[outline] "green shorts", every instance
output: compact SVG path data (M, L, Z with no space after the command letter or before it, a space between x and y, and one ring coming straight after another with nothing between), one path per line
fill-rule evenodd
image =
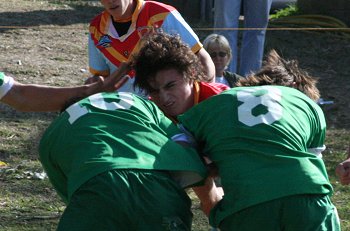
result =
M57 230L62 231L108 231L131 230L149 231L178 230L191 230L192 217L191 208L191 201L184 190L175 183L166 172L150 170L124 170L119 169L106 172L93 178L81 186L73 195L61 218Z
M306 195L297 195L274 200L254 206L248 208L233 214L224 219L219 226L221 231L230 231L234 230L245 231L259 230L278 231L326 231L340 231L340 223L336 208L331 202L328 195L316 195L308 194Z

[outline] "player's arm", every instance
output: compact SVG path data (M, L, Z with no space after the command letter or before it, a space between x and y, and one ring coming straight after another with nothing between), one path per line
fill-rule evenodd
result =
M192 187L192 191L193 190L200 201L202 211L208 216L209 216L210 210L221 200L223 196L223 192L221 188L216 187L214 180L212 177L208 177L205 182L206 183L202 186Z
M192 189L201 202L201 208L204 213L208 216L209 216L210 211L222 198L224 194L224 193L221 187L217 187L215 184L214 179L214 174L215 176L218 174L211 172L213 171L209 168L208 167L209 175L205 181L205 185L201 186L192 187ZM185 147L193 147L197 146L197 145L193 137L187 132L186 132L184 128L181 129L186 133L182 133L172 137L172 140Z
M201 48L196 54L198 57L200 61L203 66L204 73L205 73L207 77L206 82L215 82L215 66L210 56L207 51L203 48Z
M205 179L204 185L200 186L192 187L192 191L193 190L200 201L201 208L203 212L204 212L206 216L209 216L210 212L210 211L222 198L224 194L224 193L221 187L217 187L214 180L214 177L209 172L209 176ZM193 146L193 144L182 139L183 140L177 140L176 142L181 145L185 147Z
M338 177L341 183L341 184L345 185L349 185L350 183L350 147L349 145L347 152L347 159L344 161L338 164L338 165L336 168L336 174Z
M128 61L128 62L121 63L117 70L110 74L111 75L105 74L104 74L101 76L97 75L93 75L87 78L84 82L84 84L91 84L97 82L101 80L101 78L106 81L105 85L113 86L114 88L114 90L116 90L122 86L130 77L131 76L127 75L127 72L131 70L131 65L132 61ZM114 87L113 83L114 81L115 85ZM112 82L112 84L109 83Z
M80 86L76 87L56 87L40 85L32 84L23 84L15 81L11 89L0 101L20 111L60 111L64 107L66 103L74 98L83 98L87 96L95 93L102 88L104 82L98 82L93 84Z
M122 85L126 78L125 74L130 68L129 64L123 63L119 69L111 74L107 79L100 78L95 82L90 84L73 87L57 87L33 84L23 84L16 81L15 80L10 90L1 98L1 102L5 103L14 108L21 111L34 111L38 112L51 111L59 111L72 101L79 99L81 99L96 93L106 91L113 91L117 89Z
M15 80L10 90L1 98L1 102L5 103L14 108L21 111L34 111L38 112L51 111L59 111L65 107L69 103L74 100L81 99L96 93L106 91L113 91L119 88L126 77L125 74L129 69L129 64L123 64L119 69L111 74L107 79L99 78L97 82L85 85L73 87L57 87L32 84L23 84L16 81Z

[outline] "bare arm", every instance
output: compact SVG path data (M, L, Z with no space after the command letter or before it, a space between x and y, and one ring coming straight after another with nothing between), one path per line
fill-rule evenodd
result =
M210 56L207 51L203 48L201 48L196 54L200 60L203 66L204 70L204 72L206 73L208 80L207 78L206 82L215 82L215 66Z
M100 78L95 82L90 84L74 87L57 87L32 84L23 84L15 81L11 89L0 101L20 111L34 111L38 112L51 111L59 111L65 107L67 103L75 99L81 99L93 94L104 91L114 91L120 87L121 82L125 81L125 74L129 68L129 64L126 64L121 66L117 71L113 73L106 79Z
M217 168L215 167L211 167L214 165L207 165L208 167L208 176L205 180L205 184L202 186L192 187L192 189L201 202L201 208L204 213L208 216L209 216L210 211L222 198L224 194L223 189L220 187L216 187L214 180L214 177L218 176L217 175ZM183 133L183 135L174 137L172 139L182 146L187 147L194 145L190 140L194 139L190 138L188 134Z
M212 177L208 177L205 182L205 186L200 186L194 187L192 188L195 193L199 199L201 203L201 208L206 215L209 216L210 210L222 199L223 193L222 189L216 187L214 180Z
M2 102L20 111L58 111L62 109L68 101L74 98L82 98L97 92L102 84L101 82L89 85L85 85L77 87L56 87L40 85L30 84L22 84L16 81L13 86L9 92L1 99L1 103Z

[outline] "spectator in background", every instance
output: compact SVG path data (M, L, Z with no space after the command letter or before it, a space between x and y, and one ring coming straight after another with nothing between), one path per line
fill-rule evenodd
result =
M138 52L140 45L140 39L146 34L159 30L172 34L179 34L184 42L188 44L200 60L206 74L204 81L210 82L214 81L215 75L215 67L208 53L203 48L197 36L180 14L174 7L158 2L153 1L135 0L100 0L105 10L91 21L89 37L89 60L90 72L94 75L87 80L87 83L94 81L95 76L106 76L118 68L121 62L125 62L130 61L130 57L134 54ZM131 78L123 85L120 91L127 91L132 92L133 78ZM129 74L133 77L132 73Z
M215 67L215 74L216 72L215 82L224 84L232 88L238 79L242 77L235 73L230 72L226 70L232 58L232 51L229 42L223 35L215 34L210 34L205 38L203 42L203 46L207 51L211 57L214 63Z
M216 33L224 34L231 44L232 51L235 55L232 59L228 70L243 76L247 76L250 72L254 72L260 69L264 51L264 46L266 30L268 24L270 8L271 8L272 0L215 0L214 22L214 26L216 29ZM238 51L238 38L239 18L242 5L243 4L244 23L243 27L248 30L243 30L243 34L239 52ZM223 27L223 31L219 29Z

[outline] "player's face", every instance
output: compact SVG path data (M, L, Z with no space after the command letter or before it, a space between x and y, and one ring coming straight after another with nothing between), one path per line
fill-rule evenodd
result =
M136 0L134 3L134 0L100 0L102 5L103 5L107 12L112 15L112 16L115 21L120 20L127 19L131 17L134 11L136 4Z
M166 115L174 117L178 115L183 113L193 106L194 102L193 83L185 80L183 74L177 71L176 69L170 68L171 69L160 70L156 75L149 83L152 89L150 89L150 95L152 99L157 105Z

